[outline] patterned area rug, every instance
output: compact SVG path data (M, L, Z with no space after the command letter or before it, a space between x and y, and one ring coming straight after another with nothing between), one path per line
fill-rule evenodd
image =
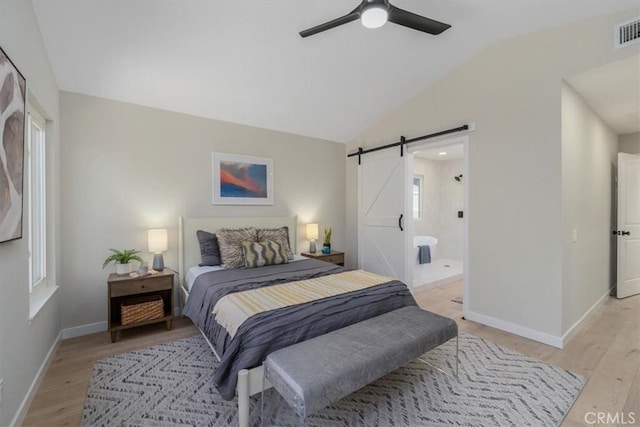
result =
M581 376L509 350L468 334L461 334L459 377L443 373L424 363L415 361L306 419L307 426L389 426L394 425L417 426L462 425L470 426L554 426L560 423L579 394L586 380ZM94 368L82 417L82 425L173 426L179 425L210 426L237 425L236 401L224 401L210 382L217 363L209 347L200 335L99 360ZM301 425L292 412L275 393L268 393L267 412L270 416L267 425ZM455 339L424 355L424 359L448 372L454 370ZM252 398L251 425L260 425L260 395Z

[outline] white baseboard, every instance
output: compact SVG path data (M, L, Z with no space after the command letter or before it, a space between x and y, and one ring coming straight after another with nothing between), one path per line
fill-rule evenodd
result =
M480 323L491 327L515 334L527 338L561 349L563 348L563 338L559 336L556 336L544 333L525 327L512 323L474 312L467 311L464 313L465 319Z
M93 323L64 329L61 331L62 339L67 339L87 335L99 332L107 331L107 324L106 320L101 322Z
M579 330L581 325L593 311L605 302L608 298L613 288L609 288L584 314L581 318L572 325L562 337L563 346L567 344L570 340Z
M49 350L34 379L29 388L27 393L10 424L10 427L18 426L22 424L32 401L53 359L54 354L62 340L91 334L99 332L103 332L107 330L107 321L100 322L63 329L60 331L53 344ZM180 314L180 310L177 306L174 310L174 316L178 317Z
M32 401L49 367L53 360L53 357L62 339L62 331L60 331L37 372L35 377L30 386L14 417L10 424L10 427L18 426L22 425Z

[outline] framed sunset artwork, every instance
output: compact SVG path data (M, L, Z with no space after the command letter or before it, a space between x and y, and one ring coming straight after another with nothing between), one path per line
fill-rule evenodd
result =
M273 205L273 163L271 159L248 156L213 152L212 156L213 168L213 205Z

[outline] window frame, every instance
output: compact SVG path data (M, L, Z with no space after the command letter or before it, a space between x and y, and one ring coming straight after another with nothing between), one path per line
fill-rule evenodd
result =
M414 173L412 181L412 218L418 220L422 219L423 207L423 197L424 177L423 175L415 174ZM416 202L416 194L415 190L416 184L416 180L418 180L418 191L417 195L418 201ZM417 217L416 214L416 205L417 203Z
M47 278L47 192L46 120L30 105L28 109L27 154L28 207L29 251L29 293L33 294L46 286ZM38 134L34 136L34 127Z

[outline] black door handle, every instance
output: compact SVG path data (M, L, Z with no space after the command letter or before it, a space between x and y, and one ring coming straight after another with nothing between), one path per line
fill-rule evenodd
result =
M401 231L403 231L402 221L403 217L403 213L402 215L401 213L398 221L398 225Z
M630 231L622 231L621 234L622 236L629 235L630 235Z

